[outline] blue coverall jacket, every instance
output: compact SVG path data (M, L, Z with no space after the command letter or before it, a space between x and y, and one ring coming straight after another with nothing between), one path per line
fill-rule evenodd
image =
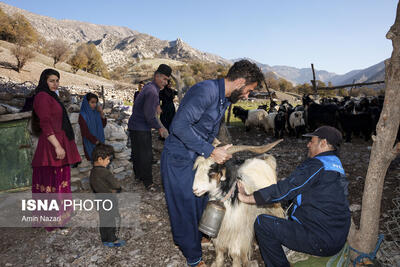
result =
M164 148L161 159L161 172L174 241L179 246L187 260L189 265L194 265L200 261L202 256L200 240L202 236L198 229L198 224L207 201L207 197L197 197L193 194L192 189L195 171L193 169L193 165L196 158L201 155L207 158L210 156L214 148L212 142L218 133L221 120L225 113L226 109L230 104L227 98L225 98L225 86L224 79L217 80L207 80L199 83L190 88L181 102L170 127L170 136L165 140Z

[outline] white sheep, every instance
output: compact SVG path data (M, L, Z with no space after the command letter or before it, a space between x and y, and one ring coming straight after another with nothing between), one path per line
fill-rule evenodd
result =
M271 129L271 127L267 120L268 114L265 110L261 109L255 109L253 110L249 110L248 112L248 116L246 121L245 124L246 129L250 129L252 127L263 127L266 133L267 132Z

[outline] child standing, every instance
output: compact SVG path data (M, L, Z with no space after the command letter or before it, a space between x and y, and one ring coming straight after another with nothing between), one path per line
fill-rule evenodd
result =
M99 143L105 143L104 128L107 123L104 113L100 105L98 105L98 96L92 93L87 93L84 97L81 106L79 118L79 122L82 138L83 146L86 158L90 161L92 161L92 152L95 146Z
M113 207L111 210L107 211L100 208L99 213L100 225L99 229L102 241L105 246L112 247L119 247L124 245L126 241L120 240L119 241L116 235L116 220L120 217L118 209L118 201L115 194L120 192L121 188L118 182L110 171L106 168L110 162L110 159L114 153L112 145L100 144L96 145L92 152L93 164L93 168L91 171L89 181L90 181L90 185L94 193L103 193L96 196L97 199L102 198L111 200Z

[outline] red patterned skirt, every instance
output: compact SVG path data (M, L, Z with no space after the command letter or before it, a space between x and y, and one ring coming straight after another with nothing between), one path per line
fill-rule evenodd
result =
M41 211L35 212L37 216L44 219L33 225L36 227L45 227L46 230L51 231L59 227L63 227L70 219L72 214L72 206L65 209L63 204L65 199L71 199L71 187L70 182L71 178L70 167L68 164L61 167L44 166L38 167L33 167L32 182L32 191L34 199L46 199L50 202L52 199L56 199L59 208L58 212L54 210L50 211ZM57 221L47 220L45 218L57 218ZM51 193L50 195L46 196L46 193Z

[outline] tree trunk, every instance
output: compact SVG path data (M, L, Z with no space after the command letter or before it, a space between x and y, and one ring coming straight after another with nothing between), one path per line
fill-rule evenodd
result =
M361 217L359 230L356 229L354 224L352 224L348 239L351 246L359 251L366 253L372 252L375 248L377 242L379 227L379 222L381 202L384 180L387 170L391 162L400 151L400 142L395 145L396 139L396 135L399 128L400 116L400 19L400 1L397 7L397 13L395 22L387 34L385 38L392 40L393 50L391 58L385 61L386 72L385 77L385 85L386 83L384 106L376 130L376 136L373 136L373 144L363 193ZM353 255L353 258L358 255Z
M20 65L22 65L20 60L17 58L17 64L16 68L18 73L20 73L20 71L22 68L22 66Z

